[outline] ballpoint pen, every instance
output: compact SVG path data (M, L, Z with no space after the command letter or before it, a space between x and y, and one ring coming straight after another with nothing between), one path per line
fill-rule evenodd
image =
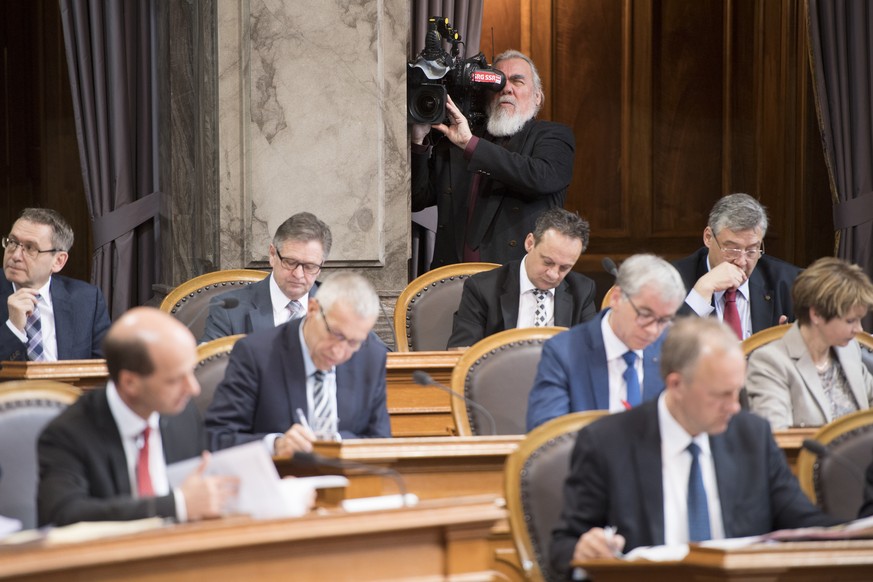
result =
M603 528L604 535L608 546L611 548L615 557L619 558L623 557L623 552L615 546L615 535L617 532L617 526L608 525Z

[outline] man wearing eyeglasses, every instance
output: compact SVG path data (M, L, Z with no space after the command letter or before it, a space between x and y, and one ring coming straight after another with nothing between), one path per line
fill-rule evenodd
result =
M689 291L680 314L685 315L696 314L701 317L714 316L728 324L740 340L762 330L786 322L793 313L790 288L801 269L764 253L764 238L768 225L766 209L755 199L747 194L738 193L724 196L713 206L703 236L704 248L674 263Z
M254 332L236 343L230 357L224 379L219 385L205 418L211 449L217 450L261 439L274 455L287 456L299 451L310 452L315 439L391 437L386 401L386 347L372 331L380 310L378 296L366 279L351 272L339 272L327 277L316 296L309 299L305 317L271 329Z
M685 296L685 289L679 274L673 266L659 257L648 254L630 256L619 268L614 290L610 296L610 308L593 319L554 336L545 343L527 408L527 427L529 431L550 420L569 413L590 410L622 411L657 397L664 388L658 369L663 332L672 322Z
M73 230L60 214L50 209L26 208L13 225L9 235L1 239L4 248L3 275L0 286L0 321L5 321L5 325L0 324L0 360L54 361L76 359L95 359L103 357L101 342L109 327L110 321L102 293L93 285L56 274L65 266L74 238Z
M271 275L259 282L218 296L210 308L201 342L238 334L246 334L259 330L268 329L305 315L309 297L314 295L318 285L316 278L329 254L332 243L331 231L325 223L309 212L301 212L290 217L278 227L269 249L269 260L272 271ZM235 307L227 309L222 306L220 300L233 298L238 301Z

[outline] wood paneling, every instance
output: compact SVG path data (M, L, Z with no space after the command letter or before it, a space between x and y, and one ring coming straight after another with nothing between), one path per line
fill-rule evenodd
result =
M541 117L569 124L577 139L576 165L565 207L579 211L593 225L590 245L576 269L598 274L602 256L621 258L643 250L678 259L699 247L710 207L722 194L744 191L760 199L769 208L771 223L766 240L767 252L802 266L834 250L828 185L812 99L803 0L485 0L483 31L493 27L504 48L512 46L528 52L546 77L543 84L549 88ZM517 34L516 13L523 25Z

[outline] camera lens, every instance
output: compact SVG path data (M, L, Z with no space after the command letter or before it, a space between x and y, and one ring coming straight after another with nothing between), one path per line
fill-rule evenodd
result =
M443 86L435 84L423 85L411 91L409 97L409 114L412 120L418 123L439 123L445 116L446 91Z

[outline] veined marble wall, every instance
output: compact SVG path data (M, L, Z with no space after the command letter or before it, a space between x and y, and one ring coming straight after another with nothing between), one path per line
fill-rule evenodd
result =
M353 268L365 274L379 290L400 290L406 286L409 249L409 169L407 152L405 75L408 17L408 0L222 0L217 2L218 38L218 86L219 222L221 231L218 266L223 269L265 265L270 240L279 224L294 212L311 211L331 226L334 241L328 268Z

